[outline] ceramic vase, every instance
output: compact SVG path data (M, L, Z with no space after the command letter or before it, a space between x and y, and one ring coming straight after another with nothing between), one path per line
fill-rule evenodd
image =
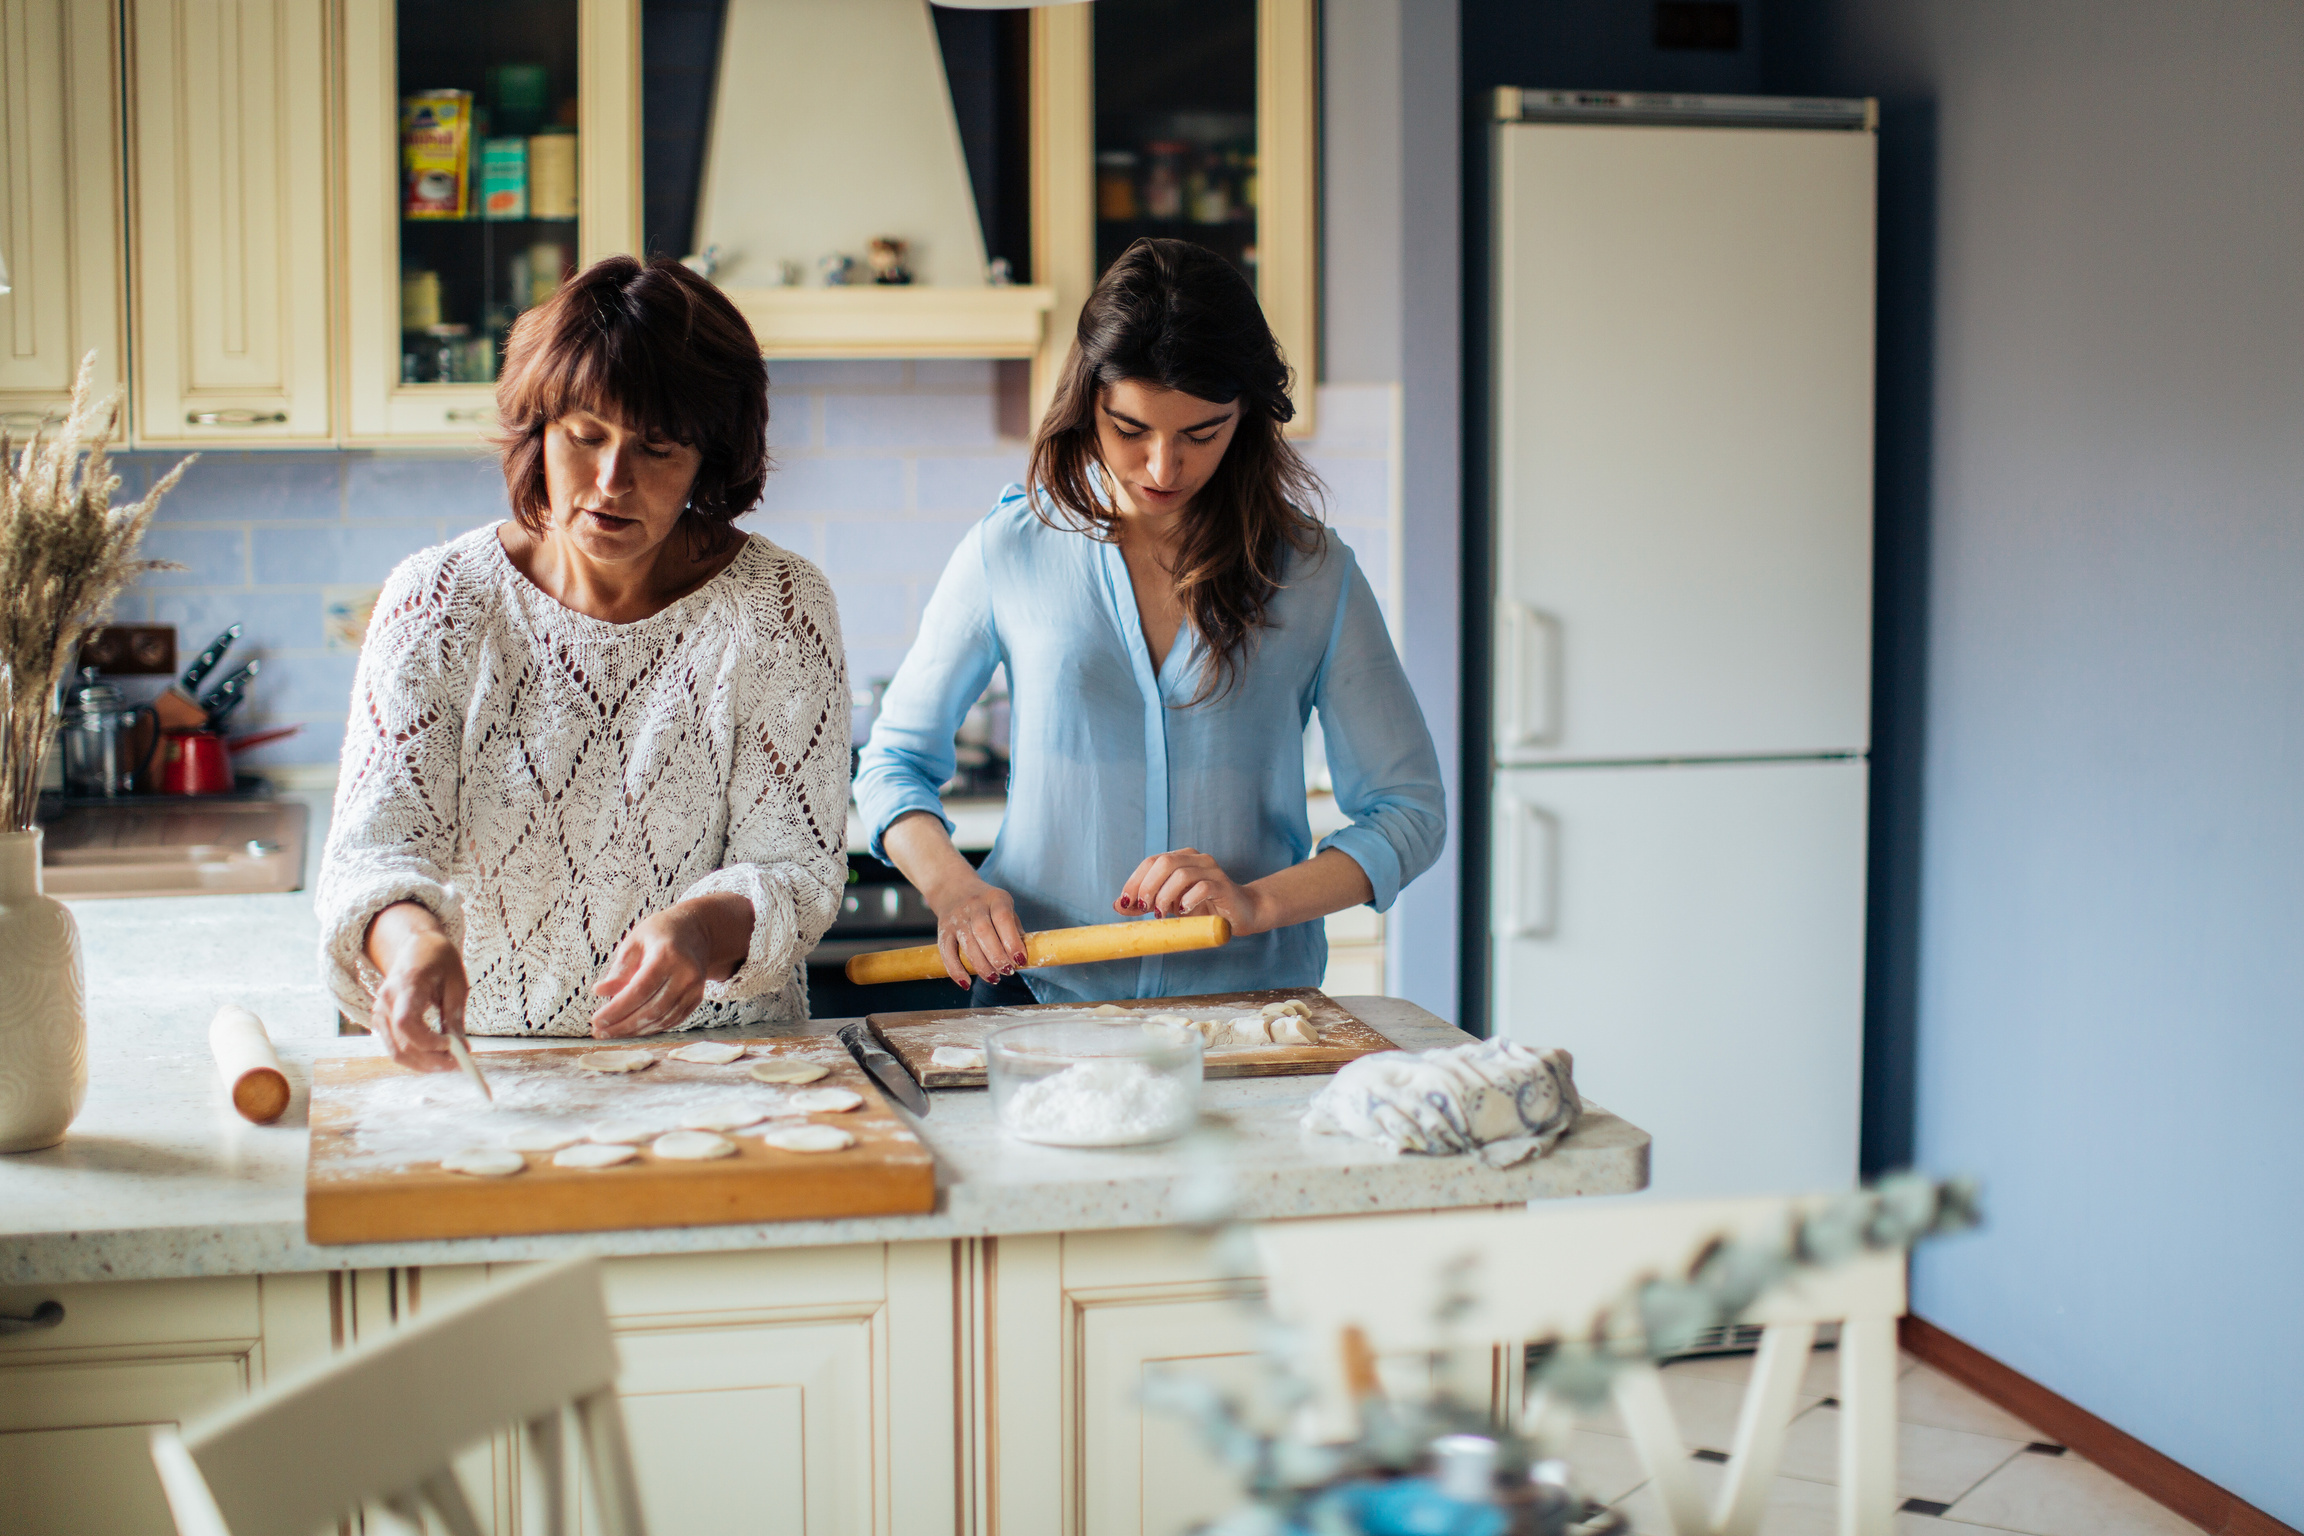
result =
M58 1144L84 1102L87 1080L85 984L78 927L67 908L41 893L41 831L0 831L0 1153L28 1151Z

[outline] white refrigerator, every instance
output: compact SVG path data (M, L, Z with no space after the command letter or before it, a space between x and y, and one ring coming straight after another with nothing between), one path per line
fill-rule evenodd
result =
M1495 1033L1573 1051L1581 1090L1653 1133L1652 1190L1676 1196L1833 1189L1856 1179L1863 1005L1871 649L1875 140L1869 103L1499 92L1493 211L1495 617L1490 998Z

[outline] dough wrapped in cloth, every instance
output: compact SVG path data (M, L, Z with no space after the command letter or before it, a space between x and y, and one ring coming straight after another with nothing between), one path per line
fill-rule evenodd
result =
M1538 1050L1503 1038L1417 1053L1385 1052L1349 1062L1314 1098L1300 1124L1309 1131L1348 1135L1404 1152L1446 1155L1477 1151L1493 1166L1506 1167L1546 1152L1574 1126L1582 1111L1568 1051L1560 1048Z

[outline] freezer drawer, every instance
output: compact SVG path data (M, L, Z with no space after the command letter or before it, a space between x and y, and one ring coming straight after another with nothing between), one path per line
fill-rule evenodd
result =
M1796 763L1505 770L1497 775L1491 920L1494 1031L1533 1045L1568 1047L1582 1091L1653 1134L1652 1189L1678 1197L1844 1188L1856 1178L1861 1050L1868 767L1859 760Z
M1828 131L1518 124L1499 129L1496 196L1495 597L1495 756L1508 763L1862 752L1868 745L1871 619L1874 219L1874 135Z

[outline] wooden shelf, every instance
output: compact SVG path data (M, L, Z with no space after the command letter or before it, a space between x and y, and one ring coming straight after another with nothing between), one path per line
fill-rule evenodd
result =
M961 288L861 285L852 287L730 288L724 292L751 325L766 357L805 359L876 358L1026 358L1040 348L1055 290L1044 286Z

